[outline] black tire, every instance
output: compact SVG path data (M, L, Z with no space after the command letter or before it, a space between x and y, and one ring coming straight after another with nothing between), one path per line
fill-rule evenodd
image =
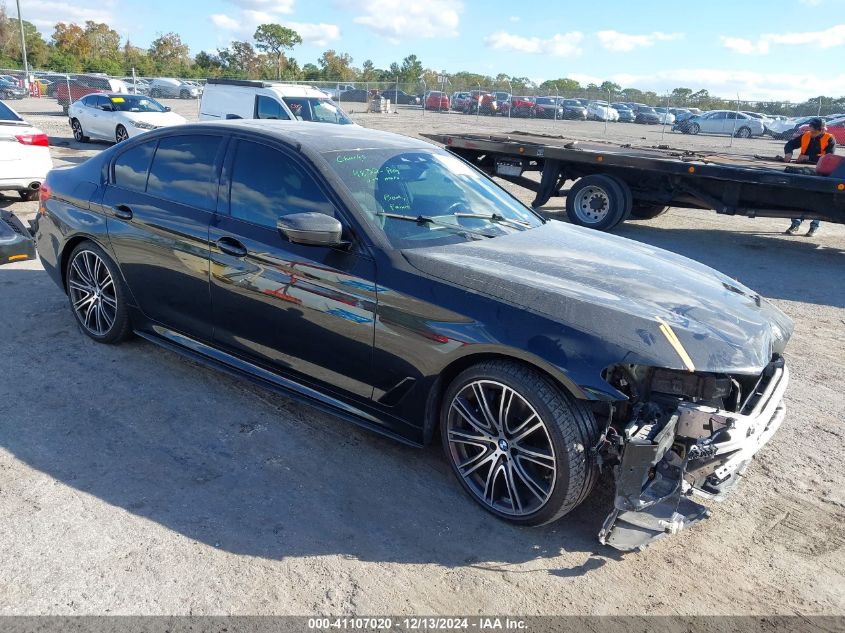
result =
M34 190L28 189L26 190L22 190L18 192L20 197L24 201L34 201L39 199L39 190Z
M80 143L88 142L89 137L84 134L84 131L78 119L74 118L71 122L72 129L74 138L77 142L82 142Z
M631 215L634 219L647 220L652 219L664 214L668 211L669 207L664 205L660 205L643 203L636 203L632 206Z
M695 135L699 134L700 130L700 126L696 123L692 123L689 127L689 133Z
M67 260L65 273L66 289L72 314L83 332L95 341L106 344L117 344L128 338L131 334L131 326L126 299L126 292L124 288L120 271L103 249L92 241L86 240L79 243L73 250ZM91 327L86 324L74 306L74 302L79 300L79 292L76 288L74 266L78 262L82 270L89 275L104 277L101 270L100 275L84 266L82 258L88 254L93 254L101 261L112 281L112 292L108 293L110 299L114 300L113 320L110 326L100 333L93 331ZM106 291L102 290L98 295L106 296Z
M736 133L736 137L741 138L752 138L752 133L751 129L746 126L739 128Z
M633 205L633 196L630 188L626 182L615 177L615 182L622 192L624 197L624 210L622 215L613 226L611 230L622 224L631 217Z
M160 90L156 88L152 88L150 92L150 96L154 98L156 98L160 97Z
M455 476L470 496L490 513L505 520L524 525L540 525L557 520L580 504L590 493L598 475L596 459L591 449L597 444L600 434L598 425L590 409L582 402L572 397L549 378L530 367L503 359L483 362L464 371L453 380L446 391L441 412L441 435L446 455ZM526 404L543 427L535 432L545 446L538 447L535 439L526 442L534 453L526 452L513 436L512 445L499 449L502 440L486 440L489 450L477 445L482 466L473 472L465 472L478 463L476 455L461 426L467 420L453 408L453 403L463 402L474 416L483 414L480 407L472 410L472 402L463 395L478 393L471 387L480 383L492 385L486 397L495 394L497 386L505 388L499 393L500 401L508 388L520 396L509 401L502 425L502 415L494 414L501 426L506 427L510 411L518 409L509 419L522 420L525 413L518 410ZM554 463L554 469L525 465L541 463L531 459L530 454L539 457L541 452L548 464ZM477 479L487 479L482 500ZM502 491L503 484L509 495L504 499L497 499L496 491ZM491 501L487 501L487 487L490 481L492 472ZM523 434L527 423L523 422L514 432ZM500 412L498 404L494 402L487 410ZM496 474L500 467L506 472ZM507 509L506 498L512 509ZM533 484L537 491L531 494Z
M115 134L115 139L116 143L120 143L129 139L128 133L125 127L121 123L116 127Z
M566 210L569 221L577 225L604 231L611 229L619 223L628 213L628 200L616 179L603 175L589 175L577 180L566 195Z

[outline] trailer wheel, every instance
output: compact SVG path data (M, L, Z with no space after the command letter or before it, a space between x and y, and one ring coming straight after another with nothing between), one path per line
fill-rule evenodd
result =
M668 206L643 203L635 203L632 208L631 215L634 219L647 220L655 218L667 212L669 208Z
M614 227L626 214L626 198L622 189L614 178L603 175L590 175L581 178L571 187L566 197L566 210L569 221L574 224L600 230L608 230Z
M612 229L628 220L632 216L633 202L633 196L630 188L626 182L618 178L613 178L615 182L622 192L624 197L624 201L623 214L616 223L610 228Z

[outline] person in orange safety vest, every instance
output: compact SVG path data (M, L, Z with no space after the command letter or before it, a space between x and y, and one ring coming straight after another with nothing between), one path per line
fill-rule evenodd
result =
M824 120L820 118L813 118L808 123L808 130L802 134L793 138L784 145L784 161L789 163L795 150L799 149L800 153L796 161L798 163L817 163L821 156L835 153L836 142L833 135L827 132ZM784 232L788 235L794 235L800 227L803 218L793 218L791 226ZM817 232L820 223L817 218L811 222L807 236L813 236Z

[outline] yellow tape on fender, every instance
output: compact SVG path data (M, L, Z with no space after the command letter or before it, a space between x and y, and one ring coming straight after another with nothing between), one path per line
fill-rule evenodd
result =
M660 330L664 335L670 344L679 356L689 372L694 372L695 368L691 358L690 357L672 329L663 319L658 316L654 317L660 325Z

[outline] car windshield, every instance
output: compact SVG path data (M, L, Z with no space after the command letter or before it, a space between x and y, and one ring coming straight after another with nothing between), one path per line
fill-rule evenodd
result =
M23 121L23 119L19 116L7 106L4 103L0 102L0 121Z
M352 122L343 111L331 99L322 97L283 97L284 101L294 115L297 120L304 121L329 123L338 124L352 124Z
M165 107L155 100L148 97L132 95L122 95L109 98L115 111L129 112L160 113L167 111Z
M395 248L413 248L456 243L502 235L539 226L543 221L530 210L462 160L441 151L381 149L377 150L349 150L325 152L323 156L357 202L365 217L373 227L383 232Z
M547 97L541 97L536 99L536 103L538 104L545 105L551 105L555 104L555 99Z

